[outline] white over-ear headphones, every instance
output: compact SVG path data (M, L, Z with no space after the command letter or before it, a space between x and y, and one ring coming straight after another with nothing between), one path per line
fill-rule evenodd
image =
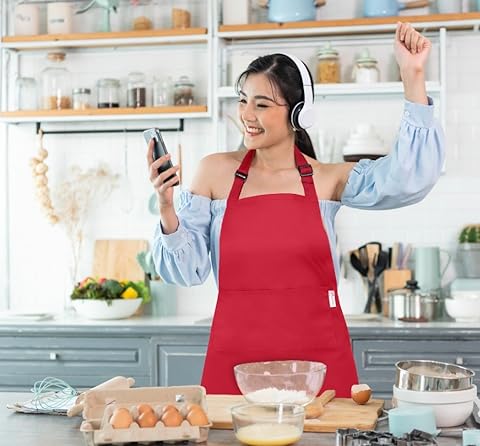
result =
M295 64L300 74L303 86L304 100L295 104L291 111L290 120L292 125L295 130L306 129L313 126L315 117L313 105L314 100L312 83L310 75L304 63L298 57L285 53L279 53L291 59Z

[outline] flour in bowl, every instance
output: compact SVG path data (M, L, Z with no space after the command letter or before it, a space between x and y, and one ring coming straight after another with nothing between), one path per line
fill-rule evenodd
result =
M311 399L306 393L305 391L300 391L279 389L274 387L270 387L251 392L245 395L248 401L256 403L287 403L304 404L308 403Z

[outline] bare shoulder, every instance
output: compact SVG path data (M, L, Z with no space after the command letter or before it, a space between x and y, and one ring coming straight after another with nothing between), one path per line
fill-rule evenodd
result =
M212 199L217 199L221 195L223 190L229 190L234 173L240 164L246 152L244 151L228 152L216 153L205 156L200 162L195 176L192 182L191 189L192 193L206 196Z
M355 163L351 162L335 163L322 163L316 160L307 157L309 163L311 164L314 171L314 178L316 189L320 199L327 199L335 201L340 201L342 195L350 173Z

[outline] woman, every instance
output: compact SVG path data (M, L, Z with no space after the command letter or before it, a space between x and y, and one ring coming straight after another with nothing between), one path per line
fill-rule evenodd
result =
M244 127L244 144L249 150L209 155L202 160L190 192L183 192L181 208L177 215L172 202L174 178L163 183L168 177L179 170L178 165L158 176L157 169L167 158L152 161L152 145L147 154L150 170L150 178L158 194L160 219L153 246L154 258L159 273L166 282L189 286L202 283L210 272L210 252L219 292L202 381L209 393L239 394L232 368L237 363L285 359L299 359L319 361L328 365L324 388L335 389L338 396L350 396L350 386L358 381L347 329L338 301L335 269L333 220L341 204L359 208L385 209L408 205L420 201L433 186L440 173L444 155L441 130L433 120L433 106L425 91L424 68L432 44L408 24L397 24L395 51L405 89L406 105L396 144L391 154L375 161L363 160L357 163L323 164L316 161L312 144L305 130L312 122L311 108L313 97L310 73L298 59L281 54L275 54L255 59L240 77L238 115Z

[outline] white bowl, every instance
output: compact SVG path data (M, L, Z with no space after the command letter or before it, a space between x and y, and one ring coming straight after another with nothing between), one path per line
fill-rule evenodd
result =
M462 298L458 297L454 299L445 299L445 303L446 309L448 315L453 318L457 321L463 322L480 321L480 299L476 298L470 298L464 297Z
M427 406L431 406L434 410L437 427L448 427L457 426L463 424L473 411L473 402L477 394L477 388L475 385L469 389L455 391L435 392L406 390L393 386L393 406L398 407Z
M121 319L131 317L138 309L143 301L140 297L136 299L112 299L110 304L105 300L77 299L72 300L72 304L77 313L82 316L89 319L103 320L114 319Z

